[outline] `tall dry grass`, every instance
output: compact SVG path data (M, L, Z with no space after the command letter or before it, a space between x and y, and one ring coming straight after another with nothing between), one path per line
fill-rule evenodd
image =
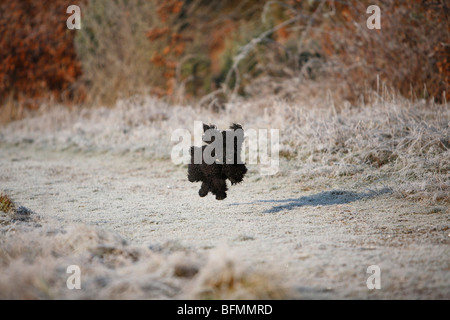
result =
M446 106L423 100L412 102L387 89L372 93L372 98L356 107L348 103L338 107L331 91L324 97L320 88L316 90L299 79L292 79L281 83L283 89L278 96L269 97L261 89L255 88L263 97L250 100L236 100L226 105L219 117L216 112L199 107L181 106L169 106L164 102L151 97L139 96L119 101L113 109L103 108L72 110L61 108L43 112L42 116L30 118L10 124L0 131L0 141L9 144L31 143L45 148L81 150L85 151L140 154L146 157L169 161L172 147L171 134L175 129L186 128L193 134L194 121L212 122L225 129L233 122L240 122L245 129L280 129L280 156L288 161L290 167L286 169L294 171L305 181L319 177L332 180L348 177L364 186L380 182L393 189L397 195L421 200L450 202L450 109ZM291 95L287 101L285 95Z
M155 77L160 76L151 68L150 59L154 50L144 34L155 24L155 5L154 1L134 0L128 1L122 0L114 1L90 0L83 13L83 24L81 29L76 32L75 45L78 58L81 62L83 74L78 84L86 93L86 105L113 105L117 99L127 97L139 93L149 93L149 88Z

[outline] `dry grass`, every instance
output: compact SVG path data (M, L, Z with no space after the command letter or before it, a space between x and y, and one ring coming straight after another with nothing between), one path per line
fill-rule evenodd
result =
M0 105L0 125L6 124L13 121L23 118L24 114L24 109L22 105L15 101L14 100L12 95L9 96L9 97L5 99L2 105Z
M83 28L76 32L75 45L78 57L81 62L83 73L78 85L83 87L86 92L86 105L95 105L99 103L106 105L113 105L118 98L125 97L138 93L148 93L150 84L154 78L159 76L153 72L150 60L154 50L145 35L154 23L156 12L155 3L151 1L134 0L130 1L116 1L90 0L83 17Z
M35 222L39 220L39 218L34 212L27 208L23 206L17 206L10 196L2 192L0 195L0 226L6 226L14 222L19 221L33 221Z
M208 261L196 280L190 288L190 294L189 298L198 299L267 299L282 299L288 297L293 297L293 292L286 288L277 284L281 283L279 275L273 272L267 271L263 273L244 268L240 262L235 259L229 249L222 247L210 253Z
M210 251L208 255L174 250L164 254L153 251L147 247L130 245L117 234L98 228L79 224L63 227L57 222L43 219L38 222L10 220L8 224L0 226L0 264L2 271L0 275L0 299L147 299L190 298L239 299L286 298L290 292L276 283L274 276L257 270L246 268L240 264L240 268L229 267L239 265L231 256L229 249L224 248ZM69 276L66 272L68 265L79 265L81 272L81 290L69 290L65 284Z
M195 107L170 106L154 98L137 96L118 102L114 108L74 109L56 108L42 111L42 115L24 119L9 124L0 130L0 143L24 145L33 144L38 147L83 152L131 153L170 161L171 135L176 128L186 128L192 132L194 120L216 123L221 128L234 121L242 123L245 129L273 128L280 129L281 160L287 164L285 175L295 172L304 189L318 189L321 181L336 181L376 189L381 185L390 188L395 196L432 203L435 208L450 204L450 111L447 105L437 105L423 101L414 102L396 97L386 90L374 95L372 101L357 106L345 105L338 109L331 94L326 98L312 87L298 80L283 83L279 95L269 97L260 89L261 98L254 97L251 101L233 101L220 113ZM116 234L90 226L78 225L63 227L56 222L40 220L21 208L14 210L15 216L8 215L2 216L0 244L0 298L26 299L79 298L87 299L172 298L214 299L265 299L292 298L291 292L280 285L276 274L253 269L239 263L223 248L195 254L174 248L164 253L140 246L130 245ZM67 265L78 264L82 270L82 290L68 290L65 282L68 276L65 272ZM13 201L3 193L0 203L10 213ZM27 219L18 219L22 213L27 212Z
M288 160L292 169L300 173L300 178L306 180L319 175L327 179L339 179L351 176L352 180L368 186L374 183L383 184L393 189L397 195L420 200L450 202L450 138L449 129L450 113L448 105L439 105L421 100L413 102L396 96L386 89L372 95L372 101L362 102L357 106L346 104L339 108L335 106L333 95L329 92L326 96L313 86L298 80L281 82L282 89L277 96L267 97L264 90L259 90L260 98L229 103L221 114L196 107L170 106L154 98L137 96L119 101L114 109L67 110L63 108L43 111L42 116L30 118L10 124L0 131L0 141L7 143L33 143L39 146L65 150L122 153L139 153L146 157L170 160L172 144L170 140L172 132L181 127L193 132L194 121L214 122L220 127L226 127L232 122L242 123L245 129L280 129L280 151L283 160Z
M15 209L15 205L11 198L6 194L4 193L0 193L0 211L4 213L9 213L9 212L14 210Z

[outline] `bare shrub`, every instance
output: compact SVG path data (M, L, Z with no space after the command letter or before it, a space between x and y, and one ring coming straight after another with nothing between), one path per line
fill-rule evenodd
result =
M449 24L449 5L444 1L355 1L351 0L339 2L330 1L335 13L324 19L321 28L323 33L320 38L322 49L328 58L330 74L346 86L346 95L353 100L367 93L369 88L381 93L381 86L385 85L398 91L405 97L412 99L433 97L438 103L450 98L449 83L449 75L450 34L445 26ZM381 8L381 30L369 30L366 26L366 19L370 16L366 13L366 8L375 3Z
M78 57L81 62L83 73L80 84L86 88L87 104L97 104L112 105L118 98L130 96L137 93L149 93L149 86L156 75L152 70L150 60L153 50L145 35L146 31L154 24L155 6L153 1L134 0L130 1L112 1L90 0L83 15L83 27L76 32L75 45Z
M339 105L346 100L356 104L360 98L368 98L373 90L379 94L384 86L410 99L433 97L438 103L449 99L449 55L448 6L444 1L334 1L330 0L312 1L245 1L221 3L208 3L201 1L184 2L176 0L158 2L158 25L149 30L148 37L152 44L159 49L151 61L164 76L154 83L160 95L177 96L176 103L183 101L179 96L204 96L209 105L221 104L220 100L230 100L230 94L245 95L247 86L260 77L271 77L273 82L294 77L306 80L317 80L319 84L323 84L322 93L332 89ZM366 25L368 6L376 3L381 9L382 30L369 30ZM224 13L217 17L217 12Z

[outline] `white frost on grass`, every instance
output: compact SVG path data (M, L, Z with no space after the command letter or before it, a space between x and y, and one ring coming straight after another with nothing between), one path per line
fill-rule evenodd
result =
M118 101L114 108L69 109L62 106L43 111L40 115L11 123L0 130L0 142L11 144L32 143L40 147L59 150L70 149L78 151L106 152L115 154L126 153L141 154L145 157L170 160L170 152L174 144L170 140L173 131L180 128L187 129L193 134L194 121L211 122L224 129L234 122L242 123L245 129L280 129L280 156L290 162L303 177L314 177L321 174L328 178L347 176L359 177L363 182L381 181L391 185L398 195L433 201L450 202L450 110L446 105L438 106L422 102L412 103L406 100L396 99L389 102L384 101L361 107L346 107L338 112L333 108L314 100L292 103L270 98L250 101L239 101L227 104L220 113L191 106L171 106L155 98L138 96Z
M34 217L32 222L11 222L0 227L0 264L2 271L0 275L0 299L175 299L179 298L198 299L210 298L221 299L237 299L242 298L261 299L286 298L289 292L280 284L275 282L275 278L267 273L246 268L234 268L240 263L231 257L229 248L212 250L208 255L177 251L166 254L156 252L148 247L130 244L117 234L100 228L81 224L61 225L55 221ZM68 290L67 279L72 275L66 271L70 265L79 266L81 289Z

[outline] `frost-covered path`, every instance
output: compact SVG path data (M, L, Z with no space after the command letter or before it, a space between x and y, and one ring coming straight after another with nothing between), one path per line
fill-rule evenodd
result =
M450 235L448 206L427 206L394 197L388 188L367 189L345 180L330 181L324 186L319 180L314 188L310 180L306 185L290 168L290 162L283 163L279 175L263 178L252 166L245 183L230 188L227 199L218 202L211 195L201 199L197 193L199 185L187 182L185 167L173 165L169 160L149 160L139 156L63 151L50 151L23 144L14 146L5 144L0 146L0 188L19 203L33 210L41 216L68 225L75 222L97 226L117 233L134 244L144 245L164 254L183 251L205 254L215 248L222 247L232 252L234 259L244 265L276 272L284 284L295 289L293 297L314 298L450 298ZM372 265L380 266L381 273L381 290L367 290L367 268Z

